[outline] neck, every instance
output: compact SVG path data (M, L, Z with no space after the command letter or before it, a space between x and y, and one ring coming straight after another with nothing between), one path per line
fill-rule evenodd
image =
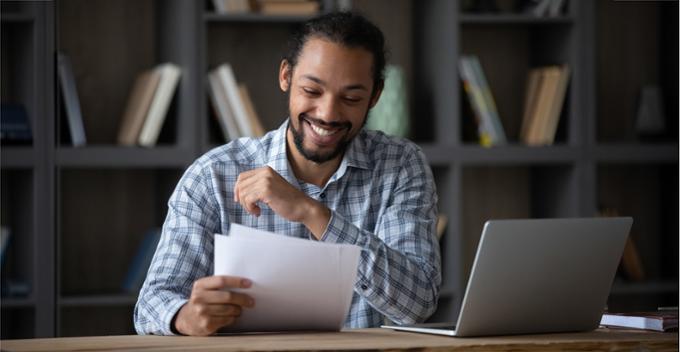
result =
M337 170L342 159L342 154L331 160L321 163L316 163L305 158L298 150L294 143L294 138L289 127L286 133L287 158L296 177L296 178L304 182L313 184L321 188L327 183L330 178Z

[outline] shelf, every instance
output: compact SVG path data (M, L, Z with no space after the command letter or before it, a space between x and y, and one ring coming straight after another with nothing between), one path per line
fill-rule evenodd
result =
M2 308L30 308L35 306L35 300L30 297L24 297L20 298L8 297L6 298L0 298Z
M530 147L519 145L511 145L498 147L486 148L472 145L456 146L448 146L428 144L422 144L421 146L430 163L434 165L447 165L453 163L460 163L468 165L520 165L551 164L570 163L575 161L578 156L578 149L573 147L564 146L536 147Z
M637 144L600 144L595 148L593 157L599 162L618 163L669 163L678 162L678 144L668 144L649 145Z
M649 282L631 283L617 282L612 286L611 295L630 295L653 294L669 294L678 292L678 281L658 281L656 282Z
M34 155L33 148L28 146L4 146L0 148L0 163L3 168L29 168L33 167L34 163Z
M59 305L62 307L74 307L97 306L135 306L138 296L129 294L102 294L100 295L76 295L62 296L59 301Z
M223 14L208 12L210 13L204 13L203 17L205 22L210 23L270 23L274 24L279 23L301 23L315 16L284 15L266 15L255 13L225 14Z
M189 150L172 147L143 148L137 147L98 146L92 147L72 148L70 147L58 149L56 153L56 165L62 167L87 167L110 168L126 167L145 168L168 167L174 168L177 167L184 168L194 161L195 157Z
M32 23L34 20L34 16L27 14L23 14L12 13L8 14L2 14L2 16L0 16L2 23Z
M460 23L464 25L474 24L475 25L495 24L506 25L548 25L553 24L568 25L573 23L573 18L569 16L547 17L539 17L523 14L462 14L460 17Z

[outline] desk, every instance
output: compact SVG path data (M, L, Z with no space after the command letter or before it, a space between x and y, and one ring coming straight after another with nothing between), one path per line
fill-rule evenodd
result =
M337 332L258 334L201 337L155 336L109 336L19 340L4 340L0 345L3 351L71 351L76 350L111 351L115 350L132 351L138 350L149 351L285 351L308 350L388 350L395 351L416 349L420 351L500 351L504 350L523 351L559 351L563 350L578 351L625 351L629 350L642 351L650 350L667 351L678 351L678 333L660 333L640 331L599 329L595 331L583 333L550 334L475 338L454 338L441 336L392 331L383 329L361 329Z

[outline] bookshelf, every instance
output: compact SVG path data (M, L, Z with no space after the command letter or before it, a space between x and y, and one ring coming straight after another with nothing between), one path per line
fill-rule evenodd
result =
M617 277L609 303L610 309L652 308L656 305L677 305L678 222L677 43L677 30L677 2L594 2L568 1L564 12L556 17L537 17L509 12L476 12L461 8L460 2L445 0L411 1L323 0L322 11L338 8L357 8L384 30L391 53L390 62L402 65L408 87L411 111L411 138L422 147L433 168L440 199L439 209L450 221L441 243L444 279L438 309L431 321L451 320L457 315L471 262L484 220L497 218L595 216L601 206L612 207L636 220L632 231L647 273L645 281L631 282L623 273ZM153 0L62 0L53 2L2 1L2 100L26 105L34 136L30 145L0 147L2 195L1 224L12 228L12 240L2 267L2 278L15 277L30 284L30 293L23 297L2 297L2 338L119 334L133 334L132 317L135 295L122 292L119 286L146 230L162 225L167 209L167 200L186 167L205 151L224 143L207 95L206 73L225 61L232 64L237 80L246 84L266 129L277 128L287 115L285 96L279 91L276 73L288 34L308 16L264 16L256 14L216 14L211 1ZM115 144L121 116L134 79L142 70L171 61L183 70L156 148L122 147ZM519 142L525 81L531 66L567 62L573 70L554 145L529 148ZM485 149L477 144L456 66L462 54L477 54L488 78L510 144ZM88 145L72 148L55 73L55 51L66 52L72 60ZM638 136L635 130L636 100L640 84L657 84L663 88L666 130L657 136ZM616 72L628 72L642 66L622 82ZM643 38L660 38L655 44Z

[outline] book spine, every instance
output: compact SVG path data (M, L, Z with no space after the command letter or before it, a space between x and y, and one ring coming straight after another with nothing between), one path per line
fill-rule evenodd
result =
M208 74L209 95L217 114L217 119L226 141L238 139L241 135L228 103L225 92L219 77L219 74L216 69Z
M231 65L226 63L220 66L218 70L229 104L231 107L239 129L244 137L252 137L256 135L251 128L246 110L240 95L237 83Z
M478 125L478 131L480 143L483 147L489 147L493 145L493 138L489 121L486 114L482 95L474 80L468 57L464 56L459 59L459 68L464 88L468 96L473 111L477 117Z
M178 83L181 72L178 66L167 63L156 68L161 71L161 78L141 131L138 142L139 145L147 147L153 147L156 143L174 93Z
M473 72L476 77L484 100L487 107L486 111L491 126L494 139L494 145L503 145L507 143L507 141L500 119L490 87L487 81L480 63L476 56L472 56L470 60Z

